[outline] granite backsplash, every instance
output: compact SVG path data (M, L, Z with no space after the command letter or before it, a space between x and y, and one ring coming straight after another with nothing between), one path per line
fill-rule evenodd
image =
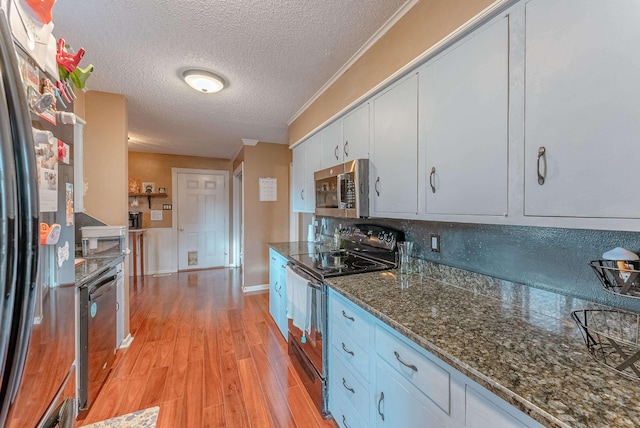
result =
M605 291L587 261L601 259L603 252L619 246L640 254L640 233L633 232L479 224L387 219L349 219L326 217L327 229L321 233L332 237L334 229L340 225L344 227L360 223L383 225L401 230L405 233L406 239L414 242L414 256L437 263L491 276L496 278L554 291L640 313L640 299L624 298ZM433 232L440 235L440 253L430 251L430 236ZM322 217L318 216L319 225Z

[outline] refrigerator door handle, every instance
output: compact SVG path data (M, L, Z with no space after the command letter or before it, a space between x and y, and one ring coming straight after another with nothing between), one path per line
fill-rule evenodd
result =
M17 277L17 286L8 355L12 356L12 361L7 361L5 370L10 370L9 376L3 377L0 393L4 400L0 413L0 422L4 423L11 403L15 397L20 384L32 328L32 323L34 310L38 260L38 239L39 207L37 183L37 173L30 115L27 105L16 54L9 26L4 11L0 11L0 55L2 62L3 83L10 111L11 127L16 167L18 211L17 212L18 226Z
M15 301L17 265L16 257L17 245L17 232L16 228L17 206L14 151L10 129L4 125L0 129L0 294L0 386L8 372L4 371L10 337L13 309ZM0 83L0 123L9 123L9 111L4 86Z

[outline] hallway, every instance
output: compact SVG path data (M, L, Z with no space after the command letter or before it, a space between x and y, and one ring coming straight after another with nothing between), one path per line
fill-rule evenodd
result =
M243 294L239 285L240 273L238 269L212 269L157 277L147 276L135 286L131 285L131 332L134 338L130 348L119 352L112 372L86 418L77 425L83 425L154 406L161 406L157 428L190 427L336 427L332 421L324 421L316 410L288 358L286 343L269 315L268 306L268 293Z

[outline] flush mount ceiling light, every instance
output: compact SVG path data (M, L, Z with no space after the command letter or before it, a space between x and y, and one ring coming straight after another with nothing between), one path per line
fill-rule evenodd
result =
M213 93L218 92L224 88L224 80L216 74L203 70L186 70L182 75L186 83L194 89L203 93Z

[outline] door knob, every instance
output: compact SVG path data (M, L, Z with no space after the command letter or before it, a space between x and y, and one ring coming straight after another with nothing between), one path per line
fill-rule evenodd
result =
M183 232L184 230L183 226L182 228L181 226L179 229L180 232Z

